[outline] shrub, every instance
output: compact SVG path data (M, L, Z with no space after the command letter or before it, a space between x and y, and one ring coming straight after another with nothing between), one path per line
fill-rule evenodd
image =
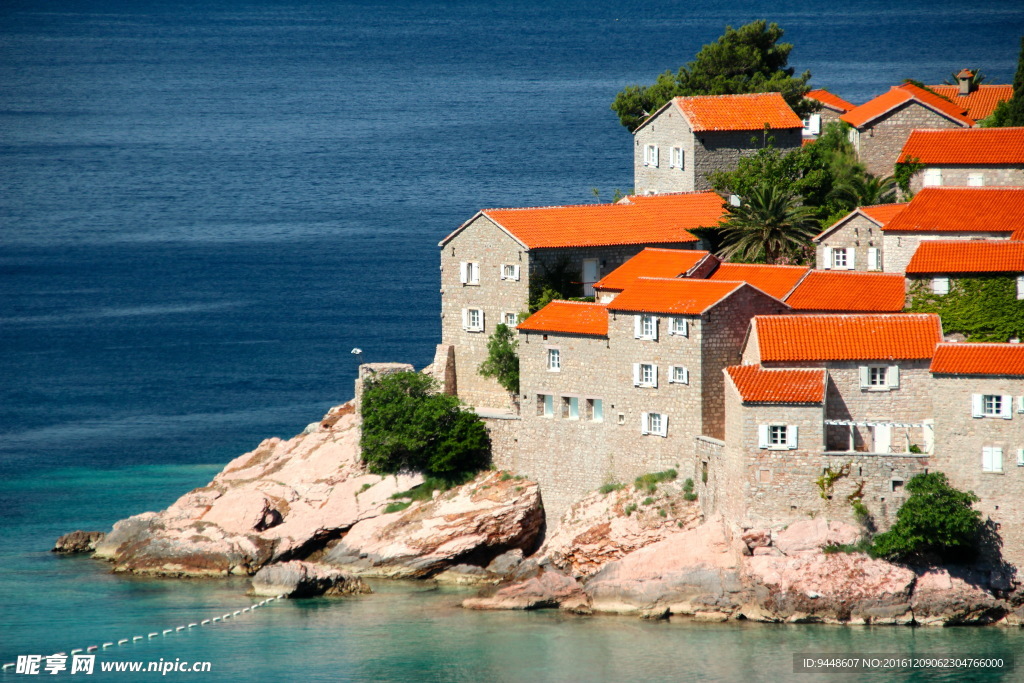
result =
M519 391L520 378L519 359L517 352L518 341L513 330L503 323L497 325L495 330L487 342L488 357L480 365L478 369L481 376L495 378L500 385L511 394L516 395Z
M638 507L636 503L631 503L624 508L624 512L626 516L631 516L633 512L637 510Z
M386 514L402 511L409 507L412 503L412 501L407 501L405 502L398 502L388 504L383 512Z
M915 476L907 482L906 489L910 495L896 514L896 522L889 530L875 537L873 555L888 559L904 559L924 553L935 553L946 559L958 559L971 555L976 548L982 529L981 513L971 506L980 499L973 493L961 491L949 485L944 473L934 472Z
M637 477L634 483L635 487L639 490L645 490L649 493L654 493L657 488L657 484L676 479L679 473L674 469L670 469L662 472L650 473Z
M606 494L623 489L626 485L619 483L609 483L604 485L599 488L599 492L606 495Z
M645 506L650 506L648 505L654 504L653 503L655 499L652 497L648 497L643 500L641 504Z
M693 491L694 487L694 483L692 478L687 478L684 483L683 488L683 496L684 500L691 502L698 499L698 495Z
M465 475L485 469L489 465L490 447L488 434L481 420L473 413L463 411L457 397L436 393L438 383L429 376L413 372L401 372L366 379L361 405L363 417L361 442L362 457L372 473L392 474L404 471L417 471L446 481L465 480Z

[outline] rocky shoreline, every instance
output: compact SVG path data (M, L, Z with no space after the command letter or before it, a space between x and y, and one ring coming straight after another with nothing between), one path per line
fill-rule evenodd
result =
M271 595L357 594L369 591L360 578L428 579L446 583L482 586L479 595L462 602L467 609L558 609L580 614L614 614L653 618L679 616L712 621L741 620L800 623L950 625L969 624L1024 625L1024 597L1004 571L959 567L912 568L854 553L824 552L825 547L855 543L861 530L846 524L811 518L782 529L738 529L717 518L703 519L688 487L670 472L654 480L595 492L578 501L546 538L541 491L536 483L507 472L486 471L468 483L417 502L401 495L423 482L418 475L380 477L367 472L359 459L359 421L351 402L334 409L292 440L270 439L229 463L208 485L185 494L164 511L139 514L117 523L109 533L75 532L59 539L55 552L88 552L111 563L114 572L183 577L253 576L254 593Z

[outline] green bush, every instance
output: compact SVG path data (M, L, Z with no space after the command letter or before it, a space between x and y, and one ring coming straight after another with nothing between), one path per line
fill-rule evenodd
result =
M407 501L405 502L399 502L391 503L387 505L384 511L385 514L388 514L402 511L409 507L412 503L412 501Z
M495 378L504 389L514 395L519 393L520 377L520 364L517 352L518 342L514 331L503 323L499 323L487 343L488 357L480 365L478 369L481 376Z
M638 507L636 503L631 503L624 508L624 512L626 516L630 516L636 511Z
M467 474L477 472L489 466L490 444L486 428L475 414L463 411L457 397L437 393L437 382L427 375L413 372L400 372L365 379L361 408L363 414L361 445L363 458L371 472L382 475L408 471L420 472L445 481L464 481Z
M657 484L676 479L679 473L674 469L670 469L662 472L650 473L642 475L636 478L634 484L637 490L645 490L649 493L654 493L657 488Z
M972 492L964 492L950 486L944 473L933 472L914 476L907 482L906 489L910 494L897 513L895 524L887 531L875 537L873 551L874 556L890 559L905 559L925 553L935 553L945 559L960 559L971 555L976 548L982 529L981 513L971 506L980 499Z
M619 483L609 483L604 485L599 488L599 492L602 494L606 494L623 489L626 485Z

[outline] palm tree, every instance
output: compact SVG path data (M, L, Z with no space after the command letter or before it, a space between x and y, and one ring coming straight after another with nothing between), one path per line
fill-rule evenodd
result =
M723 247L718 255L726 259L738 258L747 261L758 261L762 259L770 264L775 264L788 255L799 252L818 231L818 222L813 208L800 205L798 198L790 191L781 185L768 185L762 184L754 187L739 206L728 206L728 219L721 231Z
M844 205L851 210L858 206L866 206L894 202L896 198L897 187L895 178L891 176L878 177L866 172L847 174L837 179L827 198Z

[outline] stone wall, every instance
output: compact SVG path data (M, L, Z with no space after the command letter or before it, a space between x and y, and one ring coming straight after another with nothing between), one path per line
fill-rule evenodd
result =
M879 226L860 214L856 214L839 225L833 226L832 231L816 245L816 269L834 269L826 257L825 247L853 249L853 271L867 271L869 263L868 252L870 248L878 248L878 270L885 270L885 262L883 244L883 232Z
M1024 165L1009 166L999 165L946 165L940 166L930 165L917 173L911 178L910 185L912 192L916 193L922 188L926 169L937 168L941 170L941 186L969 186L970 174L981 173L984 186L1024 186Z
M720 494L724 483L720 481L723 471L723 458L726 445L724 441L705 436L697 436L695 440L693 470L692 476L702 513L706 518L718 510Z
M732 171L737 169L741 158L752 156L760 149L770 144L782 151L799 148L802 144L802 128L782 129L746 131L703 131L695 134L694 151L694 181L696 190L712 190L708 175L716 171Z
M935 469L945 472L955 487L975 492L982 500L974 506L999 525L1004 557L1018 566L1024 566L1024 507L1020 504L1024 496L1024 466L1018 466L1018 450L1024 447L1024 414L1018 412L1018 400L1024 393L1024 377L935 375L931 394L936 414L936 455L933 460ZM987 417L973 418L972 394L1008 395L1013 397L1011 419ZM1002 446L1002 472L983 472L982 448L986 446Z
M887 176L892 175L895 163L912 130L920 128L938 129L963 127L961 125L912 100L910 100L858 129L859 133L856 145L859 160L866 165L867 171L877 176Z
M885 272L905 274L907 266L922 241L931 240L971 240L975 239L994 240L1004 240L1009 238L1010 232L966 232L916 233L885 231L883 239L884 267Z

